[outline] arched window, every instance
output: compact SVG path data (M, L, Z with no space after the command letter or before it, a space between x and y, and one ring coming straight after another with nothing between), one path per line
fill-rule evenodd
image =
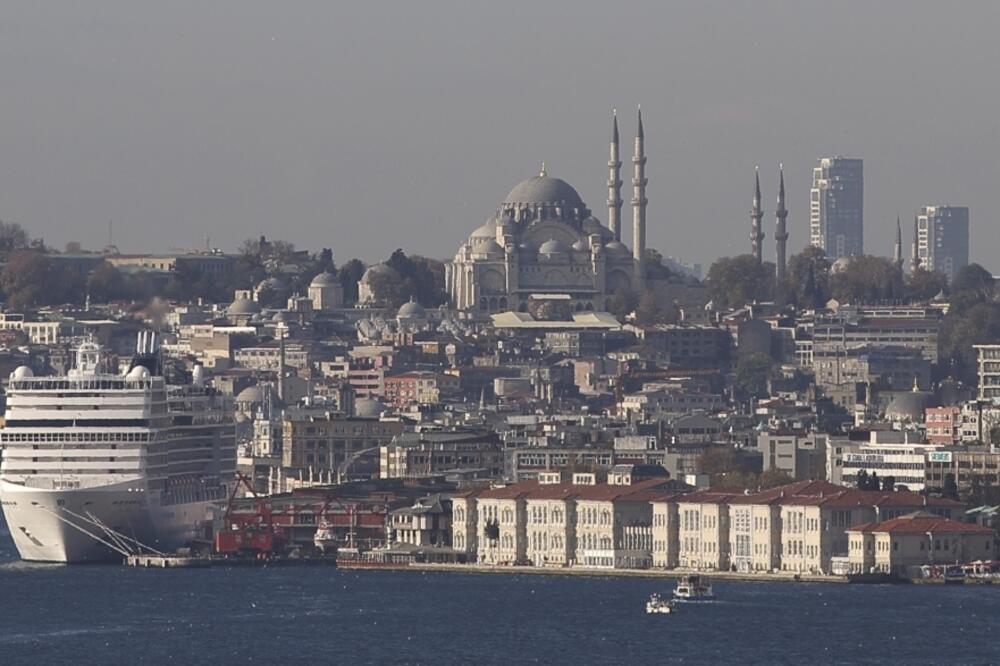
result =
M480 302L480 309L484 311L488 311L489 303L488 304L488 299L485 297L481 297Z
M498 302L498 307L502 310L506 310L508 307L508 301L506 297L501 297Z

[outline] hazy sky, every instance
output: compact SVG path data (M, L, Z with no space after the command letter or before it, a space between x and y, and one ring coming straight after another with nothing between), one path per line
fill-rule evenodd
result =
M785 162L791 250L807 243L809 173L817 156L837 154L865 159L865 250L889 255L898 211L906 223L921 204L946 203L971 207L972 259L1000 272L997 196L1000 185L1000 3L894 2L503 2L210 0L47 2L2 0L0 15L0 218L18 222L57 248L72 239L99 249L113 219L115 242L124 252L213 245L234 250L242 239L262 233L313 248L332 246L336 259L381 260L395 248L442 258L453 256L461 239L486 220L513 185L536 172L540 162L575 186L598 217L606 222L606 166L611 108L618 107L627 144L634 130L635 103L643 104L648 153L649 247L707 264L718 255L746 252L753 166L760 163L766 208L767 255L773 256L773 214L777 166Z

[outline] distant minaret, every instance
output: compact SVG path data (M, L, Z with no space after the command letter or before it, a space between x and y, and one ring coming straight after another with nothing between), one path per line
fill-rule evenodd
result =
M779 165L779 188L775 213L776 217L775 242L776 242L776 279L780 285L785 279L787 267L786 264L786 254L787 240L789 236L786 226L786 219L788 214L785 203L785 191L783 175L783 165Z
M919 242L918 221L917 216L914 216L913 229L913 238L911 250L911 272L915 273L920 268L921 262L919 255Z
M762 244L764 237L761 224L763 215L763 211L761 205L761 197L759 179L759 169L755 168L755 186L751 212L751 218L752 222L750 235L751 247L751 252L759 264L762 260Z
M608 190L608 221L609 227L616 241L621 241L621 214L623 202L621 198L621 188L622 184L620 168L622 164L620 157L619 131L616 110L613 115L613 132L610 147Z
M634 282L637 291L642 291L645 286L645 247L646 225L645 221L647 200L645 193L645 187L647 183L645 176L645 169L646 159L644 151L644 133L641 112L641 107L638 112L638 127L634 146L633 169L633 194L632 198L633 216L633 234Z
M897 226L894 246L893 255L893 262L897 269L901 270L904 262L903 257L902 238L900 217L897 213Z

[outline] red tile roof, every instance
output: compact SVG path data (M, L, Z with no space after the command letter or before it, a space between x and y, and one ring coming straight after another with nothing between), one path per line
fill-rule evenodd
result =
M917 513L907 516L903 516L878 523L870 523L849 528L850 532L864 532L898 534L953 534L976 535L993 535L993 529L982 525L967 523L963 523L923 513Z

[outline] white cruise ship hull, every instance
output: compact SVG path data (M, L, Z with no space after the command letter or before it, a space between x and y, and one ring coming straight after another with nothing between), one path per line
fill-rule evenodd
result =
M206 525L210 523L216 501L202 501L163 506L141 489L142 481L137 479L104 486L79 489L38 489L0 480L0 500L9 531L21 558L28 561L67 563L119 561L123 555L105 543L112 541L98 526L86 521L93 515L101 524L160 551L171 551L203 535Z

